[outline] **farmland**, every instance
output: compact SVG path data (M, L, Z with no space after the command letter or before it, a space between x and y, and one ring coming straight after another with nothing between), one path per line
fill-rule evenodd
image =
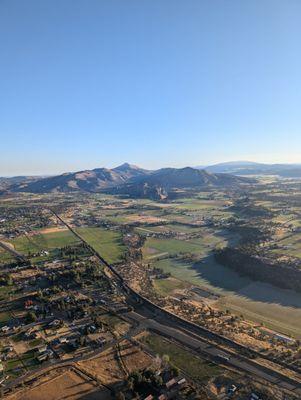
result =
M86 241L108 261L111 263L114 263L120 261L125 251L125 247L122 242L122 237L119 232L111 231L99 228L89 227L85 227L81 228L77 228L76 230Z
M198 231L200 233L199 237L186 240L176 239L167 239L149 238L147 239L143 249L143 254L146 259L150 258L154 258L159 256L163 254L167 254L171 255L179 253L192 253L201 256L199 257L208 255L209 252L217 246L222 246L228 242L224 238L206 231Z
M75 236L67 229L59 229L51 231L41 232L23 235L9 242L15 250L26 256L35 253L43 251L50 251L59 248L61 248L79 243L79 239ZM84 227L82 228L78 228L78 233L84 237L95 250L99 252L110 262L116 262L120 260L125 250L125 248L122 243L121 236L118 232L111 231L99 228L91 227ZM0 259L4 261L12 260L12 256L0 248Z
M21 236L17 238L10 241L10 242L16 250L22 254L26 255L43 250L51 250L56 248L60 248L77 243L78 243L78 240L69 230L65 229L54 232L40 233L35 233L28 235Z
M8 400L60 400L63 392L66 398L78 399L82 398L82 394L84 393L87 400L109 400L111 397L110 392L106 389L97 387L93 381L86 379L76 371L66 370L62 372L58 371L57 376L54 371L51 375L40 380L39 385L8 397Z
M247 318L255 322L262 323L266 326L284 333L301 338L301 296L293 291L283 290L270 285L258 282L254 282L248 278L239 276L238 274L216 263L212 255L203 262L195 264L177 260L169 259L157 261L154 266L161 268L179 280L184 284L159 281L156 284L159 291L167 292L175 288L183 288L185 282L208 289L216 293L221 297L215 305L224 310L229 310L239 315L243 315Z
M258 190L246 198L216 190L174 200L159 202L140 199L127 199L99 194L38 196L35 201L40 205L36 210L27 203L33 198L18 198L3 226L1 240L28 258L28 263L15 259L11 254L0 249L2 268L0 299L8 304L1 313L0 328L9 331L4 345L14 348L2 365L12 380L40 367L40 350L45 360L60 358L68 360L80 354L88 354L102 343L107 343L132 333L131 322L122 316L127 314L128 310L124 294L120 293L118 285L112 283L109 271L92 255L91 251L44 205L50 203L55 205L57 214L72 227L80 236L108 262L113 264L128 285L165 309L241 344L250 346L268 357L284 360L293 365L299 365L297 341L288 338L287 344L275 338L282 333L297 339L301 338L301 301L299 293L279 287L240 272L218 260L216 254L230 248L240 249L270 258L284 254L293 266L299 256L300 236L298 220L300 211L295 204L292 208L265 198L270 193ZM126 375L124 369L145 368L151 361L148 354L142 354L127 341L121 341L119 348L112 348L94 357L81 360L78 365L89 374L94 374L105 384L123 382ZM153 356L168 354L172 365L194 380L207 384L220 375L220 368L193 354L189 350L152 333L144 332L142 340ZM38 326L26 336L21 326L38 318L42 321L46 317L44 327ZM60 326L55 330L46 324L52 313ZM87 385L87 398L96 394L90 382L81 382L82 387ZM64 392L77 396L71 387L61 387ZM37 388L27 394L33 397L41 395ZM117 356L123 358L123 369L118 361ZM104 305L112 311L103 310Z

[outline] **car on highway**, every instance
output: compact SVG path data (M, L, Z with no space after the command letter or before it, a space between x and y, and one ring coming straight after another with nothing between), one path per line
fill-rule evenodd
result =
M233 383L228 389L227 392L228 396L232 397L231 396L237 391L237 385L236 387Z
M220 353L216 356L219 356L217 357L225 361L229 361L230 359L230 357L224 354Z

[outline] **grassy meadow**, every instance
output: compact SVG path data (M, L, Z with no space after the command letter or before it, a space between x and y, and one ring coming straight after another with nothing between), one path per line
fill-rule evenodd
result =
M239 276L237 273L215 262L213 256L210 256L201 263L192 263L170 259L159 260L155 262L155 266L161 268L183 283L188 283L205 288L221 296L216 304L219 308L232 311L236 315L244 315L244 317L255 322L261 323L270 328L282 333L296 337L301 339L301 294L288 290L277 288L269 284L260 282L255 282L248 278ZM166 295L176 288L184 288L180 283L166 281L155 281L155 287L159 293Z
M216 365L201 358L195 356L191 354L191 352L174 343L169 341L158 335L154 334L150 334L143 338L143 343L159 356L168 355L170 360L171 364L175 366L187 374L193 379L197 379L199 381L206 381L220 374L222 370Z
M115 263L121 261L123 255L126 249L122 241L122 236L119 232L113 231L108 230L97 227L83 227L75 229L96 251L100 253L103 258L107 261L111 263Z

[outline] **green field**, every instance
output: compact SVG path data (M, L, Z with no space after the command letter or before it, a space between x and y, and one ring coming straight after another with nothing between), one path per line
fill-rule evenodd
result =
M32 235L24 235L10 241L16 250L22 254L26 255L44 250L48 250L48 251L59 248L76 244L80 242L78 238L67 229L54 232L39 233ZM105 229L92 227L87 227L83 228L77 228L77 232L97 251L109 262L113 263L120 261L126 249L122 242L122 237L119 232L111 231ZM2 254L4 258L4 253L0 252L0 260Z
M200 255L200 258L207 256L209 252L213 249L218 246L224 246L228 242L228 238L223 236L218 233L215 235L204 229L201 232L199 228L199 230L203 235L200 237L187 240L174 239L174 238L169 239L147 238L143 248L143 255L145 259L153 259L161 255L173 255L179 253L191 253L195 254Z
M223 207L225 203L225 202L218 200L201 200L188 198L186 199L181 199L181 201L173 204L173 205L176 209L185 210L205 210L207 211L215 209L219 209Z
M39 233L31 236L25 235L12 240L10 242L14 247L17 251L25 255L36 252L44 250L51 250L57 248L61 248L67 246L74 245L80 241L68 230L62 230L62 231L42 233Z
M146 259L155 257L162 254L173 254L182 252L185 253L201 253L202 249L199 245L190 243L191 242L174 239L166 239L148 238L143 248L143 255Z
M107 230L102 228L96 227L84 227L82 228L77 228L76 231L107 261L111 263L115 263L121 261L122 257L125 252L126 248L123 244L122 240L122 236L119 232Z
M218 375L223 371L218 366L212 363L198 357L192 355L190 351L186 350L178 345L165 339L160 336L153 334L151 334L143 338L143 343L160 356L167 355L169 356L171 364L172 364L187 374L193 379L196 379L200 381L206 381L213 377Z
M301 258L301 234L299 231L298 233L294 233L281 240L276 243L279 247L278 249L272 250L272 252L277 253L288 255L294 257Z
M265 283L252 281L250 278L240 276L235 272L215 262L213 255L205 259L203 263L191 263L174 259L166 259L154 262L155 266L162 269L178 279L210 290L221 296L216 305L220 308L225 310L227 309L238 315L243 314L245 318L263 324L268 327L284 334L291 335L297 338L301 338L301 294L288 290L281 289ZM173 290L170 284L161 282L157 288L159 293L165 290L165 295L168 294L168 290ZM154 285L156 289L157 281ZM163 284L163 288L159 287Z
M200 231L201 227L195 227L187 225L177 224L167 224L169 225L150 226L142 227L138 227L137 226L136 231L141 234L153 233L162 232L167 232L169 231L177 233L194 233Z
M202 255L208 254L208 249L214 247L216 239L205 237L204 238L200 238L188 240L170 239L166 239L148 238L144 246L143 251L143 255L146 259L149 258L154 258L161 254L168 254L172 255L178 253L192 253Z
M187 282L171 277L170 278L164 279L157 279L153 281L154 287L155 289L160 295L165 296L170 295L174 290L179 289L184 289L190 286Z
M0 248L0 262L7 263L15 260L15 259L9 252L5 250L1 247Z

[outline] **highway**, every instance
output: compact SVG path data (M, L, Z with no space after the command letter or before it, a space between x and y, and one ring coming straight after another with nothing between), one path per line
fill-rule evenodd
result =
M117 271L99 254L71 227L59 216L52 210L50 210L66 227L84 243L103 264L107 266L118 280L121 288L125 290L128 296L128 303L133 306L134 311L126 314L128 318L140 326L158 333L172 339L189 348L212 359L218 364L222 364L227 365L240 372L258 379L264 380L281 388L292 392L301 399L301 383L286 376L285 372L282 374L274 370L243 356L243 345L240 352L237 348L235 352L220 349L218 345L212 344L208 340L219 338L227 344L231 343L231 341L201 327L197 327L193 324L180 318L161 308L142 296L124 283L123 279ZM239 346L233 342L233 348ZM137 304L136 300L140 301Z
M204 355L213 360L219 364L227 365L246 374L265 380L272 384L276 385L280 388L288 390L301 397L301 384L275 371L244 357L231 353L224 349L220 350L219 348L208 343L203 338L188 330L179 328L176 324L166 320L162 321L162 318L154 319L150 317L148 310L141 308L139 310L133 311L126 314L128 318L148 330L153 331L166 337L172 339L199 354Z
M27 261L25 257L14 249L13 247L6 243L2 241L0 241L0 247L1 247L6 251L10 253L13 257L24 262L26 262Z

